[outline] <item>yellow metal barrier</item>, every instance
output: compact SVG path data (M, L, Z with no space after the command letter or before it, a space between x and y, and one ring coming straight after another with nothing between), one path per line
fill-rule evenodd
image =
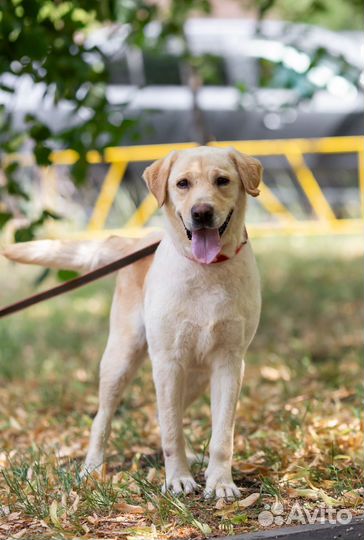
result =
M274 221L250 224L249 229L251 236L283 235L292 234L349 234L361 232L362 224L361 219L338 219L333 211L313 173L305 162L304 154L326 154L353 153L358 155L358 175L360 195L361 211L364 216L364 136L359 136L306 139L213 142L209 145L224 148L232 146L242 152L258 157L285 156L294 173L297 180L318 219L298 220L277 197L267 185L263 183L260 195L257 199L267 212L275 217ZM107 148L102 155L94 151L88 152L87 159L91 164L100 163L108 163L109 167L99 194L86 231L79 234L83 236L107 235L111 232L103 229L129 162L147 162L164 157L171 151L197 147L196 143L189 142L184 143ZM123 228L112 232L130 236L141 235L146 232L140 228L146 225L157 209L157 203L149 193ZM56 151L50 156L54 165L71 165L77 161L79 155L73 150ZM26 156L25 160L27 165L34 162ZM6 161L16 158L8 155Z
M139 227L148 222L156 211L158 207L157 202L153 195L149 193L136 211L128 221L125 227L127 228Z
M127 161L122 161L120 162L116 162L111 164L102 186L99 196L97 200L91 217L88 226L89 230L97 230L103 228L110 211L126 169L127 165Z
M318 183L311 170L307 167L302 154L298 148L294 153L287 153L286 156L293 169L300 184L303 190L320 220L335 220L335 216L331 208L321 190Z

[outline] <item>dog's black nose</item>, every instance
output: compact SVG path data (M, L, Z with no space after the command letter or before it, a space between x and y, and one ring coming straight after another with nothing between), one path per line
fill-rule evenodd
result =
M194 227L195 226L205 227L207 226L211 227L213 223L213 219L214 211L212 206L208 204L195 204L191 209L191 214Z

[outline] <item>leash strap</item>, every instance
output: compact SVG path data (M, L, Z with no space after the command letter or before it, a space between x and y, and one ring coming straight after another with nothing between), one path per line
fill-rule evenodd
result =
M62 284L24 299L20 301L0 309L0 318L2 318L49 299L78 288L112 273L134 263L139 260L153 254L156 250L160 242L156 242L104 266L68 281Z

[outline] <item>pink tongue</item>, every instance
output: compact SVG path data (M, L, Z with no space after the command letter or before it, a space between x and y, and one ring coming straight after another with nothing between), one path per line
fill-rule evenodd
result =
M207 264L211 263L219 253L221 249L220 242L220 237L218 229L202 229L198 230L192 231L192 251L193 255L199 262Z

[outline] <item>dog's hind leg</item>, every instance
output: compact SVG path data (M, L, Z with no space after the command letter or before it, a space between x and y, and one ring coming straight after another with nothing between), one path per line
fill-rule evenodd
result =
M191 369L187 374L186 381L184 397L184 409L187 409L196 399L202 395L208 384L210 379L210 374L208 370L197 370Z
M183 493L187 494L191 493L198 487L190 472L185 450L185 443L183 433L183 413L185 378L185 369L179 362L169 356L169 352L157 350L157 354L151 353L154 380L157 398L158 412L165 466L166 479L163 487L163 491L171 490L176 495Z
M106 348L100 364L99 407L92 426L89 447L83 470L84 475L100 467L104 463L106 445L110 431L112 417L120 401L122 394L146 356L146 341L140 303L132 305L123 293L122 297L117 287L113 302L110 319L110 332Z

